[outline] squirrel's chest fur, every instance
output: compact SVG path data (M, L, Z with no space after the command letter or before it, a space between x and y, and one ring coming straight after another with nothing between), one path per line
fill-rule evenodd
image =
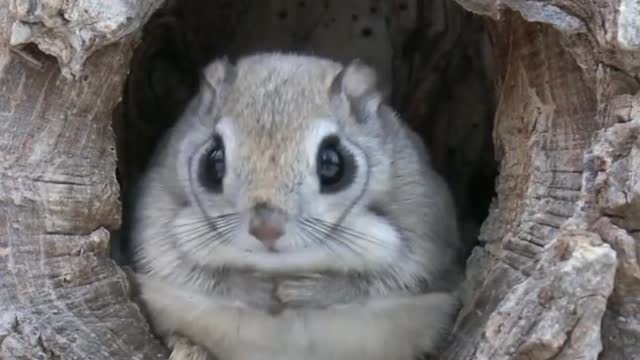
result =
M257 272L232 271L218 273L208 278L201 276L200 283L192 282L195 287L200 289L209 296L215 297L266 313L276 315L288 309L321 309L333 305L348 304L371 295L374 286L377 290L387 292L391 290L378 285L376 281L362 276L352 275L313 274L299 275L267 275Z
M354 291L352 301L339 304L330 304L337 295L331 292L330 282L311 279L240 279L247 285L254 281L257 288L244 288L248 292L241 294L237 278L233 294L219 287L218 292L208 293L184 286L177 286L160 279L145 277L141 283L143 296L154 319L154 326L162 333L170 333L183 335L206 347L222 360L295 359L333 359L340 360L355 359L380 360L384 359L413 360L415 355L432 348L438 333L442 333L457 305L452 296L446 294L402 295L368 298ZM239 298L250 295L255 304L249 304ZM256 294L262 294L264 302L256 302ZM276 305L277 313L267 308L271 305ZM322 297L319 290L327 290Z

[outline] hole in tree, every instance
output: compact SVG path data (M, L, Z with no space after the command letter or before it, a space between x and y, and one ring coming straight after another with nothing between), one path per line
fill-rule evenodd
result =
M281 50L323 55L345 62L354 57L386 60L372 64L383 69L381 78L391 84L390 102L410 127L420 134L429 149L433 166L449 183L458 206L462 237L466 246L465 258L476 242L480 226L487 216L490 203L495 194L495 179L497 172L492 143L494 105L491 57L481 20L450 1L445 11L434 5L433 9L424 9L401 2L396 9L368 5L364 0L361 8L389 19L391 43L384 43L386 36L375 36L372 27L355 28L352 33L369 42L371 53L351 45L359 39L346 37L342 31L335 32L336 39L322 39L318 48L313 48L317 27L325 26L327 20L346 15L350 26L360 26L358 15L335 2L329 7L328 2L306 15L310 19L297 19L295 29L280 28L291 11L273 2L255 2L247 6L242 2L227 2L224 8L216 7L215 2L195 0L186 2L175 2L158 10L146 25L142 42L132 59L130 73L123 95L123 101L114 114L114 127L117 136L118 168L117 176L122 188L123 222L121 234L115 234L112 248L115 259L122 264L128 263L127 228L130 217L129 207L134 188L160 138L175 121L198 86L197 72L213 58L225 55L233 59L241 55L258 51ZM398 13L404 18L423 19L421 23L397 33L393 32L400 20ZM443 36L442 32L428 30L429 24L440 24L445 16L449 17L452 25L444 27L454 36ZM271 31L253 29L257 17L269 18L263 22ZM407 16L415 9L424 11L422 16ZM289 30L302 40L292 44ZM301 1L293 4L298 7L314 6Z

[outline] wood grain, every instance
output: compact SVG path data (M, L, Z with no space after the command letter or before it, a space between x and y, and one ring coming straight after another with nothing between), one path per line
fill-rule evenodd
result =
M116 158L111 127L111 111L120 94L131 46L131 39L101 49L85 64L86 72L78 81L69 80L62 75L55 59L28 48L22 48L17 52L7 47L12 16L5 7L0 7L0 330L0 359L164 359L165 349L151 335L139 307L129 300L130 289L125 275L109 257L109 229L117 228L120 223L118 186L115 177Z
M494 126L495 149L500 164L496 198L481 231L482 246L475 248L468 262L465 296L466 304L459 317L453 339L444 355L443 359L638 359L638 342L640 338L634 313L640 291L638 284L638 242L634 238L637 212L633 210L636 190L629 187L636 171L627 154L638 145L636 133L638 82L630 75L634 69L614 69L595 53L590 56L597 66L594 74L576 55L577 43L592 43L589 32L576 37L548 24L528 22L517 11L504 10L497 21L489 21L496 63L496 82L498 101ZM622 116L629 124L617 124Z

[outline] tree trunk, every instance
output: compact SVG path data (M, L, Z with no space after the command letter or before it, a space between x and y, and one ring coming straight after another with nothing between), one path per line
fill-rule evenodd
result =
M471 161L484 165L488 154L500 161L495 198L469 261L463 295L465 302L443 359L640 359L640 160L640 26L640 6L635 0L593 1L458 0L466 9L484 16L493 54L497 106L493 120L493 152L484 137L492 127L484 124L490 100L483 78L459 74L457 64L469 56L475 63L482 54L469 50L481 38L464 33L464 17L451 2L441 6L446 32L406 31L401 20L394 25L403 39L392 38L387 46L394 54L412 44L414 56L395 57L394 88L393 100L414 127L429 135L437 167L451 178L458 202L466 203L475 193L470 185L477 171L488 172L489 165L460 170ZM111 123L112 110L120 99L130 57L141 26L160 2L151 0L65 3L12 0L10 7L0 7L0 269L0 359L167 359L167 351L151 333L139 307L132 302L126 275L109 257L110 231L120 228L119 188L115 176L116 159ZM457 167L451 168L449 139L464 139L460 134L477 134ZM263 43L251 33L254 20L249 16L230 51L240 53L251 43ZM449 109L470 101L477 111L463 112ZM445 84L456 96L443 97L439 91ZM296 47L275 41L269 46ZM19 44L35 43L40 51Z
M128 299L130 290L125 274L109 257L109 229L118 228L120 219L117 181L115 177L116 157L111 126L111 112L120 95L132 46L133 37L117 38L126 34L122 29L128 26L136 27L144 18L144 11L121 14L114 13L98 15L94 18L64 18L90 9L51 9L37 2L15 1L10 8L0 6L0 199L0 359L165 359L166 351L150 333L140 309ZM13 42L32 40L57 55L68 76L78 76L74 81L63 76L55 60L29 48L11 49L9 45L13 27ZM124 15L134 15L134 24L124 23ZM84 58L95 50L94 54L85 63ZM114 8L125 3L112 1ZM98 33L100 25L106 32Z
M454 340L443 359L640 359L640 268L637 263L640 258L637 162L634 158L639 147L640 105L640 7L627 2L616 3L507 1L509 9L499 13L489 1L459 1L469 8L499 18L489 23L496 63L497 108L494 124L495 151L500 162L497 194L480 234L482 246L476 247L468 262L465 306L458 319Z

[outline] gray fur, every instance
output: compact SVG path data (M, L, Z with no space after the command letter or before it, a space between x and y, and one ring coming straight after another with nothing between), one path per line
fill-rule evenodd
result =
M457 256L460 247L454 207L446 183L431 168L423 144L381 100L373 70L357 61L345 67L333 61L309 56L271 53L245 57L233 65L221 60L206 68L203 87L160 148L141 186L134 229L135 253L142 295L156 331L164 337L184 336L225 360L272 359L410 359L424 352L433 352L450 325L458 302L453 294L462 276ZM310 149L316 132L324 131L320 125L337 130L358 163L355 184L337 195L319 194ZM233 128L223 194L209 194L198 185L195 165L215 130ZM261 251L260 242L247 236L248 210L259 201L274 204L288 213L287 231L276 252ZM313 218L351 230L314 241L303 222ZM220 221L219 214L233 214Z

